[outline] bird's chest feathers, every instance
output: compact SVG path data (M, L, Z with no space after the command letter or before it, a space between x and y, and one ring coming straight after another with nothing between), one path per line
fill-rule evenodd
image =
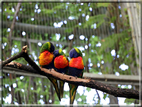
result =
M65 56L61 55L57 57L54 59L54 64L55 68L59 68L58 69L67 67L69 64L69 63Z
M79 69L84 69L84 65L82 57L78 57L76 58L72 58L69 63L69 67L73 67Z
M39 63L42 67L42 65L46 65L50 64L53 59L54 56L53 53L48 52L50 51L45 51L41 53L40 54L39 59Z

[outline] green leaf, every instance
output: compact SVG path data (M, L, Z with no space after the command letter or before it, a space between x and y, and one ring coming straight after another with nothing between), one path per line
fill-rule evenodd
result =
M96 27L98 28L99 27L103 24L105 20L103 18L97 25Z
M82 100L86 101L86 96L83 94L84 95L80 96Z
M98 23L96 24L100 23L99 24L98 26L100 26L104 21L104 19L106 15L104 14L97 14L99 15L91 16L88 18L90 19L81 25L85 28L86 28L90 26L95 23Z
M43 34L47 37L48 37L48 33Z
M10 16L10 20L12 21L13 20L13 16Z
M105 100L107 96L107 94L105 92L103 98Z
M113 60L113 55L112 57L111 53L106 53L104 57L104 61L107 62L111 63Z
M34 16L34 13L31 13L31 16Z
M64 7L64 3L60 4L54 7L53 9L56 10L63 9Z
M14 90L15 93L22 90L20 89L22 88L15 88L15 92Z
M100 72L94 68L92 68L88 71L91 73L98 74Z
M73 30L73 28L69 28L64 31L67 33L71 33Z
M100 7L107 7L111 4L109 3L97 3L97 7L99 8Z
M125 103L129 104L128 105L135 102L136 99L130 99L126 98L124 102Z
M53 35L52 38L53 41L57 41L56 36L57 35Z
M18 81L18 86L20 87L22 83L21 81Z
M113 34L105 38L103 42L101 42L101 46L98 52L99 54L103 52L105 51L103 50L106 50L108 48L112 48L113 49L118 39L122 38L122 37L126 37L127 33L128 32L121 32L123 33ZM123 39L124 39L125 38L123 38Z
M129 32L133 31L131 29L131 28L126 30Z
M113 16L111 19L110 23L117 21L116 20L116 16Z
M54 104L60 104L60 102L59 101L55 101ZM61 106L59 107L63 107L65 106Z
M41 104L40 100L38 100L38 104Z
M54 10L50 9L44 9L40 10L44 12L43 13L47 14L51 14L55 12Z
M91 88L86 87L88 88L86 89L88 92L91 91Z
M91 27L92 30L94 28L94 24L92 24Z
M6 42L7 44L8 40L6 37L2 37L2 40L4 44Z
M100 61L104 58L103 57L102 55L98 55L97 57L98 61Z
M93 45L94 42L98 42L99 39L98 36L94 36L94 38L92 35L90 40Z

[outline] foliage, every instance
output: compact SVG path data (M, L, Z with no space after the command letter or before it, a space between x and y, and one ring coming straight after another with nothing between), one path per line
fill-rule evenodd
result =
M135 99L130 99L126 98L125 101L125 103L129 104L127 105L134 103L135 101Z
M49 27L55 28L55 24L61 23L59 28L66 28L65 31L67 35L62 35L58 38L57 33L50 34L41 32L40 34L35 31L31 33L24 31L25 30L14 29L12 35L13 38L21 38L20 41L12 39L12 45L8 42L9 33L8 29L11 26L2 28L2 45L5 47L2 49L3 55L2 59L4 60L8 57L16 54L20 51L22 46L27 45L29 50L30 56L34 61L38 64L39 51L42 45L41 41L50 41L54 43L56 49L62 48L66 51L66 55L69 56L69 50L73 47L83 47L82 52L84 56L83 58L85 67L87 69L87 65L90 73L94 73L96 74L101 73L105 74L119 72L120 75L131 75L132 73L130 68L130 64L135 63L134 53L135 54L131 36L131 30L128 23L119 22L123 28L119 29L119 32L116 32L117 26L119 26L116 21L118 17L117 15L112 13L116 8L110 3L57 3L47 2L43 3L39 2L23 2L20 7L20 11L16 20L17 23L30 24L37 26L37 25L41 25ZM17 87L14 87L14 95L20 93L22 105L26 103L25 99L28 99L28 104L35 104L34 99L35 100L34 96L37 95L37 99L38 99L37 103L40 104L42 99L45 103L44 96L47 102L54 100L52 103L56 104L60 104L57 97L55 93L52 97L51 92L51 87L49 83L48 79L35 78L23 76L25 77L22 79L19 78L22 76L16 75L15 79L9 80L9 74L4 73L5 78L3 80L4 87L3 94L3 98L5 98L11 93L10 89L10 85L17 84ZM17 3L3 2L2 8L3 12L2 14L2 18L4 22L9 22L13 21L14 16ZM83 35L84 39L80 39L81 35L77 35L75 31L81 30L79 29L89 29L93 30L97 34L91 35L89 31L84 34L81 32L78 32ZM81 98L81 101L77 101L78 104L88 104L86 99L86 95L77 93L76 96L76 100ZM129 69L123 71L118 67L123 63L129 66ZM25 60L21 58L15 60L20 63L27 64ZM128 99L124 101L129 104L134 102L133 101ZM112 56L111 51L115 50L117 56ZM69 93L65 91L64 94L64 99L68 95L69 97ZM73 39L68 39L71 36L67 34L72 34L74 35ZM106 94L104 94L103 99L107 98L109 96ZM111 11L106 10L111 6L113 7ZM106 13L111 13L112 17L109 17ZM18 98L14 98L14 102L18 102ZM9 50L9 45L11 45L13 50ZM101 100L97 100L97 104L100 104ZM110 24L114 23L114 29ZM36 89L34 89L34 83L36 83ZM91 91L87 87L86 91ZM125 18L129 17L126 14ZM43 87L46 89L43 92ZM14 50L20 50L18 51L12 51ZM23 33L26 32L25 36ZM90 63L88 65L87 61Z

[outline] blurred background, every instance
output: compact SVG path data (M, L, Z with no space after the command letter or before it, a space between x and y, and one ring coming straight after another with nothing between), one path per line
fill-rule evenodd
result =
M62 48L65 53L69 58L69 51L74 47L78 47L82 51L84 63L84 78L89 78L97 80L115 87L139 90L139 77L140 67L139 63L140 43L140 3L103 3L83 2L85 3L67 2L58 3L50 2L2 2L2 6L0 10L2 17L2 45L1 43L2 51L2 57L0 60L4 60L19 53L24 45L28 45L28 50L31 58L39 65L38 58L42 44L48 41L52 42L56 49ZM28 74L21 75L16 73L12 73L12 70L3 69L2 77L3 79L2 84L2 100L1 98L3 104L37 104L69 104L69 90L68 83L65 84L64 91L64 98L62 98L61 103L58 99L54 89L52 85L48 79L44 77L40 77ZM104 105L117 104L117 106L122 105L134 105L139 103L139 101L134 99L129 99L125 98L115 97L101 91L85 87L79 86L74 103L75 104L100 105ZM26 61L22 58L15 60L17 62L28 65Z

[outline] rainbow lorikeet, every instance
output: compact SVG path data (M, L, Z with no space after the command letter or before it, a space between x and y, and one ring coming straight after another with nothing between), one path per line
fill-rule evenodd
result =
M54 66L54 56L53 52L55 49L54 45L50 42L46 42L46 43L42 45L40 52L39 61L40 66L47 69L53 69L51 68L55 69ZM52 83L54 87L56 92L59 99L60 100L61 100L60 97L60 92L58 88L57 80L56 79L52 77L48 77L48 78Z
M53 53L55 58L54 61L54 66L57 72L58 72L62 73L67 74L68 70L69 62L63 51L60 49L59 50L55 50ZM60 81L60 98L63 98L63 91L64 85L64 81Z
M84 65L81 51L77 48L74 48L70 50L69 55L71 59L69 63L69 70L68 75L75 76L81 78L82 78L83 74ZM70 104L73 104L75 97L78 86L73 84L69 84L70 90Z

